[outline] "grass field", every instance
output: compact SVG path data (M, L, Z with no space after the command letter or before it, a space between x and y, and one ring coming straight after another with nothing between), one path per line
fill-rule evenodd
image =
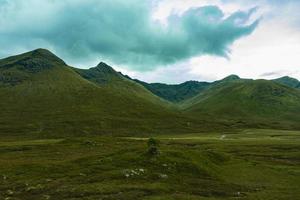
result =
M232 199L275 200L300 199L300 132L294 131L262 130L245 130L240 132L230 133L231 132L164 136L154 136L159 142L159 155L152 155L148 154L147 138L124 138L95 136L76 138L57 138L53 139L37 138L2 137L0 141L0 199L11 200L37 200L50 199L87 200L134 199L157 200L180 199L184 200L188 199L195 200Z

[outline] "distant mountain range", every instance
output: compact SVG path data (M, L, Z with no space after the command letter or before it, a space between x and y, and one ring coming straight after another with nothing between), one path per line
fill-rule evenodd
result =
M221 80L220 80L213 82L188 81L180 84L175 84L153 83L148 83L141 81L137 79L132 79L128 76L125 75L126 78L130 79L139 83L156 95L166 100L176 103L184 101L197 95L206 89L221 82L224 83L230 81L237 80L241 80L240 76L235 75L231 75ZM300 88L300 83L297 79L286 76L284 77L272 80L272 81L294 88ZM242 79L245 80L247 79Z
M70 135L79 134L134 134L138 135L149 133L181 133L231 129L236 128L271 128L300 129L300 85L298 80L288 77L284 77L270 81L266 80L254 80L242 79L234 74L222 80L210 83L206 82L189 81L178 85L170 85L159 83L148 83L133 79L116 71L105 63L100 63L95 67L88 69L80 69L68 66L64 61L46 49L38 49L30 52L0 60L0 134L49 134L53 135L62 134Z

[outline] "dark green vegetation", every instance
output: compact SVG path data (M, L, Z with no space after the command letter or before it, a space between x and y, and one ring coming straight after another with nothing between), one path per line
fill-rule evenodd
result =
M166 200L170 199L187 200L214 200L218 199L231 200L235 199L256 200L283 200L300 198L300 132L292 131L257 130L246 130L241 132L231 133L208 133L178 136L157 136L155 140L159 140L159 154L149 155L148 150L147 139L139 138L124 138L93 136L89 137L65 138L50 139L23 137L2 137L0 144L0 199L21 200L58 200L62 199L71 200L97 200L101 199L108 200L121 199L128 200Z
M184 83L176 85L171 85L159 83L146 83L142 81L136 80L135 81L139 83L149 90L154 94L166 100L177 103L195 96L207 88L207 87L211 84L207 82L189 81L188 81Z

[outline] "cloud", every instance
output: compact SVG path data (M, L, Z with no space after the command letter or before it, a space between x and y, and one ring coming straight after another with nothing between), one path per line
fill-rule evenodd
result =
M192 73L201 76L215 76L214 80L223 78L228 75L232 74L236 74L244 78L264 78L268 79L277 78L283 76L290 76L299 79L300 75L299 71L300 67L299 59L300 49L300 35L299 31L285 23L280 23L276 20L263 20L260 25L252 35L242 40L236 41L232 47L233 51L229 60L223 58L212 56L206 56L196 57L190 60L190 62L186 64L192 68ZM266 72L276 72L267 76Z
M287 73L288 72L284 70L280 70L278 71L266 72L260 75L260 77L271 77L278 76L276 77L281 76L282 76L282 75Z
M2 55L40 47L49 48L63 57L80 63L97 58L116 64L127 65L131 70L144 71L149 71L161 66L170 65L200 55L214 55L228 58L231 44L238 39L252 33L258 25L258 19L250 24L249 20L255 8L245 12L239 11L226 16L218 6L207 6L191 8L180 14L173 14L167 18L167 26L152 18L155 1L125 0L102 1L94 0L67 0L63 1L57 0L0 0L0 45L4 50L0 51Z
M297 74L299 74L299 70L289 71L291 70L280 70L276 71L266 72L260 75L260 77L265 78L271 79L274 78L279 78L285 76L295 76L297 79Z
M167 66L162 68L158 68L150 71L142 71L144 72L136 71L132 71L124 70L124 68L117 68L117 70L122 72L124 74L128 74L130 77L145 81L145 82L152 83L156 83L158 82L170 84L174 84L186 82L188 80L207 80L207 77L201 77L201 76L190 73L190 68L184 63L178 63L171 66Z

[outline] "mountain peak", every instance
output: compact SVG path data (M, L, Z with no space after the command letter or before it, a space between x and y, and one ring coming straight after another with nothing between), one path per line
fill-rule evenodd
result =
M277 80L281 79L282 80L287 80L298 81L298 80L292 77L288 76L284 76L277 79Z
M300 88L300 81L294 78L287 76L285 76L274 80L275 82L286 85L287 86L295 88Z
M93 67L89 69L76 69L76 72L86 79L91 80L89 81L95 82L99 84L105 84L111 81L113 77L114 78L122 78L122 75L121 75L117 72L110 66L103 62L101 62L95 67Z
M117 72L110 66L103 62L101 62L95 67L90 69L93 70L93 69L95 70L103 72L101 73L112 74L117 74Z
M238 80L241 78L238 76L233 74L231 75L230 75L221 80L222 81L231 81Z
M31 53L40 54L45 54L43 55L47 54L51 54L54 55L52 52L47 49L39 48L37 49L36 49L32 51L31 52Z
M5 58L0 60L0 83L10 84L11 85L15 85L20 83L26 80L31 77L31 75L48 70L50 70L56 67L64 67L66 66L65 62L55 55L49 51L45 49L37 49L32 51L18 55Z
M48 50L44 49L37 49L32 51L18 55L9 57L1 60L0 65L0 67L10 68L15 67L19 70L30 72L38 72L43 70L52 68L56 66L62 66L66 65L64 61Z
M102 68L108 68L112 69L112 67L107 64L103 62L100 62L97 66L97 67Z
M46 61L58 64L62 64L65 65L65 62L53 53L50 51L46 49L39 48L39 49L34 50L28 53L29 54L28 57L42 59Z

